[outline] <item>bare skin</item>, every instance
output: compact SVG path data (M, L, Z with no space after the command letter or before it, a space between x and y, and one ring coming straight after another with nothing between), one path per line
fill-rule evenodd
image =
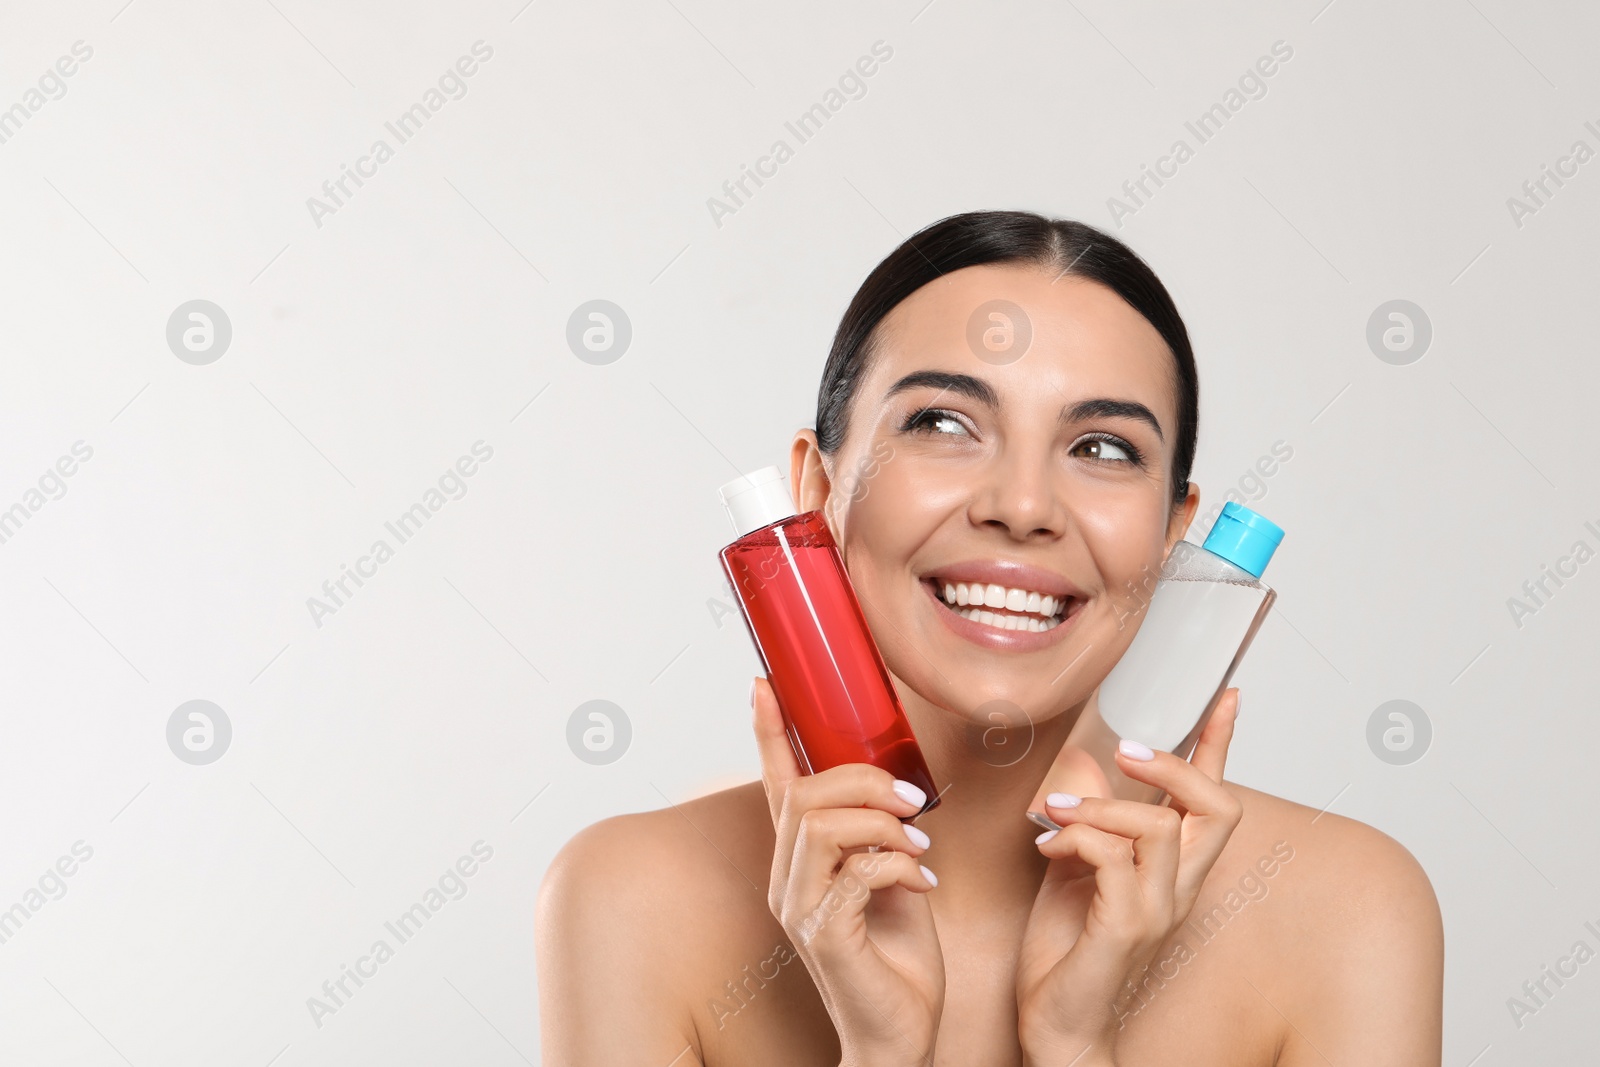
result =
M790 463L796 504L825 511L944 801L915 822L931 843L909 841L896 820L917 810L894 797L887 774L857 763L799 779L764 682L753 711L764 779L656 811L608 818L579 833L555 859L541 888L537 927L544 1051L548 1064L1059 1064L1438 1064L1441 1044L1443 935L1437 902L1426 876L1405 848L1373 828L1225 781L1223 771L1238 692L1229 690L1189 764L1161 752L1148 764L1116 757L1125 773L1168 788L1172 809L1089 796L1079 809L1049 809L1068 829L1046 843L1026 817L1077 717L1132 638L1126 593L1184 534L1199 504L1196 486L1175 506L1169 482L1177 418L1168 351L1150 323L1099 284L1026 265L997 265L956 270L905 299L884 321L838 452L824 457L808 429L797 434ZM1018 650L950 625L925 581L971 560L999 561L1059 574L1082 595L1059 639ZM965 338L970 309L1000 297L1023 306L1034 328L1030 351L1010 364L976 359ZM881 881L812 942L794 920L816 907L816 872L841 883L871 860ZM995 700L1023 710L1031 728L1025 756L997 762L980 737ZM1157 425L1123 413L1063 418L1080 399L1113 398L1145 406ZM930 371L978 380L987 390L941 380L904 387L906 376Z

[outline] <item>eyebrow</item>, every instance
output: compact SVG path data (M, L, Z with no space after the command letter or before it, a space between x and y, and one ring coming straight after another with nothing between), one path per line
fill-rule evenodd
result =
M927 370L911 372L897 380L886 392L885 399L916 388L930 387L957 394L993 409L1000 408L999 396L985 380L969 375ZM1164 443L1164 434L1157 418L1146 405L1133 401L1102 397L1080 400L1062 411L1061 422L1075 422L1101 418L1129 418L1146 422Z
M1164 435L1158 420L1148 407L1139 402L1107 398L1094 398L1080 401L1063 413L1062 421L1073 422L1101 418L1130 418L1147 422L1157 435L1158 440L1164 441Z
M922 370L905 375L893 384L885 394L885 399L912 389L926 387L938 388L943 392L952 392L993 408L999 407L999 397L989 383L970 375L927 370Z

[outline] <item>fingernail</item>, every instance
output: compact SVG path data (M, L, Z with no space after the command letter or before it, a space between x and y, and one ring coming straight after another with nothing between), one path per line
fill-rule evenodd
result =
M926 794L922 789L907 781L895 779L893 783L893 790L898 797L908 803L915 804L920 808L926 801Z
M1064 809L1076 807L1082 802L1080 797L1070 794L1057 792L1049 794L1046 799L1047 806Z
M1236 694L1235 705L1235 720L1238 717L1242 703L1242 694Z
M752 679L748 700L749 704L753 707L756 694L757 681Z
M1054 830L1049 830L1039 834L1036 838L1036 844L1042 844L1048 841L1056 835L1060 831Z
M938 880L932 871L925 866L919 865L921 871L931 884L936 887L938 883Z
M1132 759L1143 761L1153 760L1154 753L1150 748L1139 742L1129 739L1124 739L1119 742L1119 751L1124 755Z
M904 824L904 831L908 839L918 848L927 849L930 845L930 838L925 832L914 826L909 824Z

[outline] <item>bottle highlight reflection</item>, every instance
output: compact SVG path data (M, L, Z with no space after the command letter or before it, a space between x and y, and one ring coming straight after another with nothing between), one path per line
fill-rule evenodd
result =
M938 792L861 610L839 552L820 511L796 515L779 469L772 466L722 486L721 493L740 537L721 551L720 558L779 704L792 747L805 774L852 762L871 763L922 789L928 799L919 815L938 805Z

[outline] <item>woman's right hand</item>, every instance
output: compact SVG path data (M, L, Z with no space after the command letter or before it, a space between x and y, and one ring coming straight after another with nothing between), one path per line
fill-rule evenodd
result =
M838 1033L843 1063L855 1067L891 1067L931 1062L945 991L944 965L927 893L937 883L917 861L930 843L922 832L899 821L922 808L921 791L873 765L855 762L802 776L769 682L757 677L752 693L754 726L776 838L767 900L813 979Z

